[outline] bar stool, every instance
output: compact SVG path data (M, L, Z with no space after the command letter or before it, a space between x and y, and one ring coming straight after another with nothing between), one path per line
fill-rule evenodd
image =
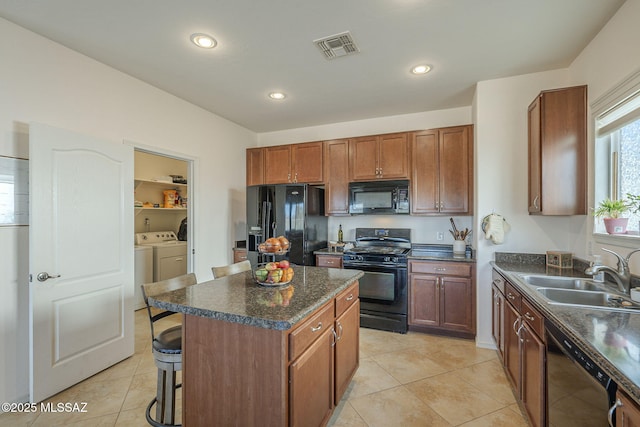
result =
M151 401L146 410L146 419L149 424L156 427L177 426L181 424L175 424L175 390L182 385L176 385L176 372L182 370L182 325L171 327L156 334L154 330L154 322L176 313L169 311L159 311L151 308L148 302L148 298L164 293L183 288L197 283L196 276L192 273L184 275L162 281L144 284L141 285L143 295L149 316L152 341L152 349L155 363L158 369L157 388L157 394ZM151 418L151 408L156 404L156 415L155 420Z
M229 265L216 267L212 267L213 276L215 280L216 279L226 276L236 274L242 272L251 270L251 264L249 260L243 260L243 261Z

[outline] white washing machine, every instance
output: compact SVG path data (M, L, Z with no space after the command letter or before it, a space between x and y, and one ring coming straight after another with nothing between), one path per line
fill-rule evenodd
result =
M142 293L141 285L145 283L149 283L153 282L153 247L149 245L136 245L134 248L135 252L134 267L135 271L134 278L134 309L137 310L146 307Z
M153 281L155 282L186 274L187 272L187 242L178 240L176 234L172 231L162 231L156 232L136 233L136 244L143 246L151 246L153 249Z

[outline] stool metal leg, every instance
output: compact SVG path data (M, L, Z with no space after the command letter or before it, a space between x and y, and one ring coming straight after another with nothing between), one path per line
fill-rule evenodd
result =
M157 386L156 399L157 399L156 406L156 420L161 423L165 423L164 419L165 395L164 389L166 372L162 369L158 368L157 382Z

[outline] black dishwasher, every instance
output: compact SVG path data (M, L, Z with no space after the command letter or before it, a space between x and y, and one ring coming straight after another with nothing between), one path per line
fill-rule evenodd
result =
M561 427L615 426L615 418L614 407L617 384L570 339L554 325L547 320L545 326L547 353L547 391L548 425L552 427Z

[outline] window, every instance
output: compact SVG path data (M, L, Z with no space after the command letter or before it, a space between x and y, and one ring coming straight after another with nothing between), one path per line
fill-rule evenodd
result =
M595 150L595 200L596 206L603 198L620 199L627 198L627 194L640 195L640 91L636 91L597 116L595 120L596 141ZM629 213L624 215L630 217L627 229L630 234L639 234L640 213ZM596 221L595 232L604 232L603 226L600 221Z

